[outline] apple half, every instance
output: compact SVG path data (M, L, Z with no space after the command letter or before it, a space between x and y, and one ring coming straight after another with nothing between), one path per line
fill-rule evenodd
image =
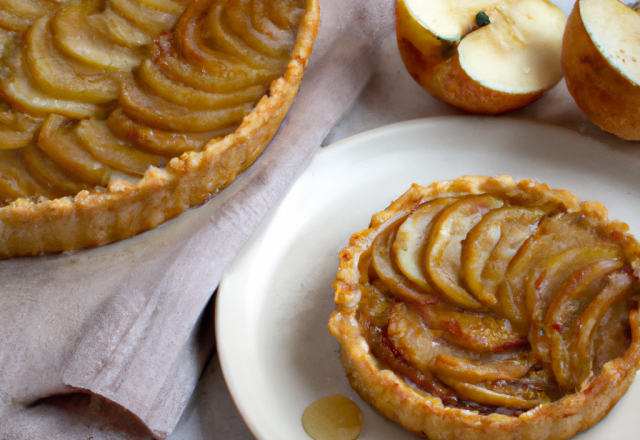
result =
M419 84L437 98L468 111L487 114L497 114L523 107L538 99L562 78L561 51L565 20L562 10L544 0L398 0L396 14L396 30L399 50L407 70Z
M579 0L575 4L574 8L568 19L562 49L562 64L568 89L578 105L591 120L602 129L626 140L640 140L640 34L640 14L617 0Z

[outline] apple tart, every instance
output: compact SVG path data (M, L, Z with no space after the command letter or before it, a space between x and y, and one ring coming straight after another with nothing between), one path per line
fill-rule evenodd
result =
M278 128L296 94L311 51L319 23L319 0L6 0L0 3L0 216L0 258L91 247L122 239L152 228L210 197L228 184L257 158Z
M640 363L640 323L638 317L638 270L640 266L640 244L629 234L627 224L608 220L606 208L596 202L581 202L573 194L532 181L517 182L507 176L494 177L467 176L425 187L415 185L385 210L373 216L370 228L353 235L348 246L340 254L340 269L334 285L337 308L329 320L329 330L342 344L342 361L352 387L366 400L386 415L417 435L431 439L566 439L600 421L627 390Z

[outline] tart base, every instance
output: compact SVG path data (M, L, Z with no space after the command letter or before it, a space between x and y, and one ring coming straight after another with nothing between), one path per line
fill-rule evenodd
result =
M433 440L484 440L494 439L559 440L566 439L594 425L603 418L626 392L631 384L640 365L640 325L638 309L632 309L629 315L632 342L624 355L605 363L600 374L589 382L582 391L567 395L554 402L542 404L517 416L510 416L496 413L483 415L476 411L444 405L441 399L414 387L371 352L365 332L357 317L361 294L359 285L361 276L358 266L361 257L370 247L377 235L393 222L407 214L426 201L436 198L454 195L487 193L522 203L562 205L568 212L580 211L592 217L606 220L606 211L600 204L585 202L579 205L577 198L567 191L551 190L545 185L530 181L516 182L508 176L489 178L477 176L465 176L455 180L435 183L427 188L415 185L385 210L373 216L370 228L353 235L348 246L340 253L340 269L334 285L335 301L338 307L329 320L329 329L342 345L341 357L349 382L359 395L390 419L396 421L416 435ZM626 225L614 221L605 224L607 232L618 237L633 270L638 274L640 249L638 244L627 232Z

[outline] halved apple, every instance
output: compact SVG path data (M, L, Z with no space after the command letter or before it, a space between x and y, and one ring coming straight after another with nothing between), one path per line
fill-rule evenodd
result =
M560 59L562 38L565 22L564 14L556 7L545 0L398 0L396 30L399 49L407 70L419 84L437 98L469 111L488 114L496 114L520 108L538 99L562 78Z
M568 89L578 105L591 120L602 129L623 139L632 140L640 140L640 37L637 32L640 27L640 14L617 0L581 0L576 3L568 20L562 48L562 64Z

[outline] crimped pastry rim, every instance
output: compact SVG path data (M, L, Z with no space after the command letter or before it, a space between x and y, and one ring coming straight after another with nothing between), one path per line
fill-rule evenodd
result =
M333 312L329 321L329 331L340 341L342 362L352 387L367 401L389 418L398 422L416 435L431 439L459 439L470 440L499 439L562 440L592 426L604 417L629 388L640 365L640 322L638 310L634 310L629 314L633 341L624 356L606 363L600 375L593 379L583 391L566 396L555 402L541 405L516 417L499 414L481 415L475 411L445 406L439 398L431 396L411 386L373 356L355 315L360 298L358 262L361 254L370 246L377 235L387 225L427 200L445 195L489 193L507 198L522 195L527 198L536 197L547 202L564 205L568 212L579 211L596 218L610 231L619 234L626 255L637 275L640 268L640 244L628 233L626 224L616 221L608 222L606 209L597 203L587 202L580 203L577 197L565 190L550 190L546 185L531 181L516 182L509 176L504 175L496 177L464 176L453 180L437 182L425 188L415 184L386 209L374 215L369 228L354 234L346 248L341 251L339 271L333 285L337 310Z
M263 96L252 111L244 119L235 132L221 138L210 141L202 151L191 151L170 160L165 169L150 167L136 184L117 180L110 182L106 189L80 191L76 195L38 202L25 199L18 199L0 209L0 258L37 255L46 252L57 252L98 246L130 237L154 228L160 224L177 216L187 208L202 203L232 182L236 176L252 164L275 134L294 99L307 66L320 21L319 0L306 0L305 13L299 25L297 39L284 75L271 83L268 95ZM132 221L135 216L142 216Z

